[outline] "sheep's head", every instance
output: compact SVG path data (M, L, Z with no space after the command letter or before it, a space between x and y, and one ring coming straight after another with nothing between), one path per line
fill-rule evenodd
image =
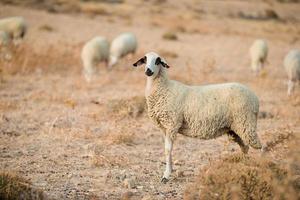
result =
M145 64L145 74L149 77L155 78L161 69L162 67L167 68L169 68L170 67L162 57L161 57L157 54L153 52L149 52L151 53L144 54L146 55L133 64L134 67L136 67L140 65Z

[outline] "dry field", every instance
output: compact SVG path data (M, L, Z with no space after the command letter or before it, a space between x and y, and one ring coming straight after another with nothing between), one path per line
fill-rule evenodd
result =
M30 182L34 188L44 191L45 195L51 199L226 199L299 199L300 183L299 143L300 125L300 87L296 88L294 95L288 98L286 94L286 76L282 63L285 54L292 48L300 48L300 4L282 1L268 0L263 1L221 0L186 1L140 0L112 1L117 3L71 0L36 1L32 0L0 0L0 18L17 15L24 16L29 23L29 31L20 47L11 47L12 60L0 59L1 74L0 91L0 168L1 172L0 185L5 173L19 176ZM133 68L131 64L148 51L157 51L170 63L169 76L188 84L205 84L227 82L240 82L250 87L260 98L260 111L258 123L258 134L268 150L263 159L257 150L250 149L249 157L241 157L238 146L230 142L226 136L213 140L205 141L179 136L175 143L173 154L175 168L170 181L166 185L160 182L164 167L163 135L147 117L144 98L145 76L142 68ZM133 57L126 57L109 72L101 63L99 67L100 73L94 82L87 84L81 74L80 50L84 42L97 35L104 35L110 40L123 31L133 31L137 36L139 45L137 54ZM255 38L264 38L268 41L270 50L267 66L260 76L256 77L251 73L248 49ZM233 181L233 187L221 187ZM241 185L240 177L242 173L244 178Z

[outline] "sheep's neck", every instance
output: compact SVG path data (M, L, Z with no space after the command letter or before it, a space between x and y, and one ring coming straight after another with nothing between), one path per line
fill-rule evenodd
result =
M164 69L161 69L159 73L156 77L157 78L153 79L150 77L147 78L146 88L145 90L145 94L146 98L148 98L154 94L152 93L156 93L166 87L164 85L167 83L168 79L167 75Z

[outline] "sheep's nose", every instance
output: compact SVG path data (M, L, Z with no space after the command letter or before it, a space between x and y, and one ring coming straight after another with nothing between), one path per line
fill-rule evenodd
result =
M152 76L154 72L152 72L148 67L145 73L147 76Z

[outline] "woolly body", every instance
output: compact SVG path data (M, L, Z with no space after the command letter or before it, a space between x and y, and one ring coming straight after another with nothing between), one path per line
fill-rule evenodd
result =
M116 64L120 58L126 55L131 53L135 53L135 52L137 48L137 41L136 36L132 33L123 33L114 39L111 44L110 53L110 64L108 65L112 66Z
M91 77L96 71L96 66L99 62L104 61L107 63L109 55L109 43L107 39L99 36L92 39L85 44L83 48L81 53L81 57L83 64L85 77L87 81L91 81Z
M25 35L27 30L27 25L24 18L22 17L12 17L8 18L5 18L0 20L0 30L5 32L9 34L10 38L14 39L14 40L18 39L22 39Z
M258 97L246 87L237 83L231 83L202 86L188 86L177 81L169 80L164 69L162 67L157 77L153 82L150 95L146 97L148 108L148 115L156 124L160 128L165 131L174 129L174 127L178 127L178 132L181 134L202 139L212 139L227 133L231 130L235 132L243 140L246 145L250 144L253 148L262 148L256 133L257 116L259 109ZM171 137L175 138L176 133L175 131Z
M265 62L266 62L268 53L268 46L266 41L261 39L257 39L259 40L255 40L255 41L251 47L250 49L251 63L251 67L253 71L257 74L260 72L263 67Z
M289 96L292 92L294 85L297 81L300 81L300 51L295 49L296 50L291 50L286 56L284 60L284 65L288 78L288 94Z

